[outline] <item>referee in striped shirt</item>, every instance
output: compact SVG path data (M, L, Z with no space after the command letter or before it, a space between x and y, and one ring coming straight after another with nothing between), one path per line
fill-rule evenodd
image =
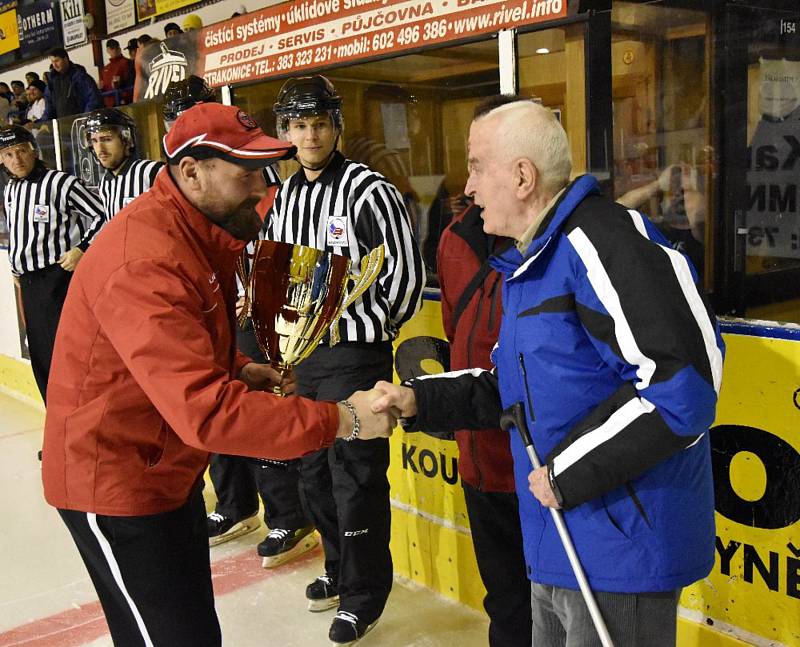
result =
M20 288L26 320L26 330L33 373L42 397L46 403L46 388L57 326L71 276L86 249L104 222L101 202L74 176L57 170L49 170L40 159L33 135L21 125L0 129L0 162L3 172L9 179L4 192L4 203L10 239L9 255L12 272Z
M94 156L105 170L98 187L102 201L106 220L111 220L119 211L152 186L158 171L163 167L163 162L137 158L136 150L136 124L131 118L119 110L111 108L103 108L90 113L85 121L83 145L91 150Z
M266 223L265 238L305 245L348 257L356 270L362 257L372 249L384 244L387 259L377 280L344 314L336 324L342 342L332 347L326 339L295 371L298 385L296 394L319 400L340 400L355 390L370 389L378 379L392 380L392 342L401 326L420 308L426 273L401 194L385 177L345 157L336 149L343 129L341 98L327 78L319 75L291 79L283 85L274 107L278 136L295 144L301 168L282 185ZM323 537L326 572L307 587L308 610L319 611L339 605L330 629L329 638L335 644L350 644L372 628L382 613L392 585L392 563L389 549L390 527L389 487L386 472L389 462L389 441L382 439L363 444L336 440L334 446L301 458L301 492L315 526Z

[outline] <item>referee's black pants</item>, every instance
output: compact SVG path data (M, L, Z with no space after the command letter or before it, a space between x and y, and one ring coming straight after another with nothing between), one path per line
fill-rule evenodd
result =
M258 509L258 495L264 501L264 520L269 528L297 529L311 525L304 512L299 493L299 461L263 461L239 456L215 454L211 456L209 473L217 498L215 511L225 517L238 521L252 516ZM258 362L266 362L253 335L252 320L248 319L246 327L242 329L237 327L237 344L241 352Z
M387 439L348 442L339 439L332 446L301 458L300 491L309 515L323 539L326 572L337 577L340 597L339 609L356 614L361 621L371 623L381 615L392 586L393 568L389 546L391 523L388 480L386 474L389 463L389 447ZM348 397L355 391L371 389L378 380L392 381L392 348L389 342L374 343L344 342L332 347L321 345L295 369L298 385L297 394L317 400L339 401Z
M214 454L210 461L210 476L217 498L215 511L225 517L238 521L249 517L257 512L259 494L264 504L264 521L269 528L297 529L313 525L304 512L299 493L299 461L265 461L238 456Z
M102 605L115 647L220 647L221 633L214 605L204 504L201 489L198 485L183 506L171 512L143 516L117 517L60 509L59 513L70 531L89 573Z
M46 404L46 391L56 333L61 313L72 273L55 264L42 269L20 275L19 280L23 306L28 346L34 377L43 400Z

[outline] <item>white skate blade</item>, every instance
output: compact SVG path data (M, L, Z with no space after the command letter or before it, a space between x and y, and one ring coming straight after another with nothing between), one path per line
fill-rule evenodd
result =
M293 559L314 548L319 542L318 536L316 532L312 532L307 535L291 549L275 556L263 557L262 562L262 568L268 569L277 567Z
M209 546L212 547L240 537L256 530L260 527L261 523L257 513L249 518L242 520L233 526L224 534L213 537L209 537Z
M346 647L354 645L361 642L370 632L374 627L378 624L379 618L369 625L366 629L363 635L359 638L355 640L344 643L336 642L332 641L331 644L332 647Z
M308 600L308 610L312 612L320 612L328 610L339 606L339 596L337 595L332 597L321 600Z

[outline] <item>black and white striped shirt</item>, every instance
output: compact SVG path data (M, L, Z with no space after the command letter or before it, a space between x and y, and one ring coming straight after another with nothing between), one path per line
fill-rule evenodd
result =
M163 162L128 157L117 175L107 169L101 178L98 189L102 200L106 220L111 220L117 213L134 199L151 187L159 170L164 166Z
M9 257L13 274L18 275L42 269L54 265L63 254L76 246L84 251L105 222L101 201L74 176L57 170L49 170L38 162L31 174L25 179L11 179L6 186L4 193L4 203L9 234Z
M358 272L362 256L383 243L386 257L379 277L362 296L347 309L338 324L341 340L367 342L394 340L401 325L420 308L425 280L425 272L421 256L402 197L394 186L381 175L361 164L346 159L338 151L331 162L315 181L308 181L302 168L283 184L265 223L264 238L309 246L349 257L354 271Z
M281 183L281 179L274 163L262 169L265 182L268 187L280 187ZM249 276L252 263L251 259L255 252L255 243L251 242L246 245L245 252L242 257L243 267L246 276ZM238 297L244 296L244 287L237 272L236 280ZM270 206L262 217L266 219L272 211ZM259 211L260 217L263 212Z

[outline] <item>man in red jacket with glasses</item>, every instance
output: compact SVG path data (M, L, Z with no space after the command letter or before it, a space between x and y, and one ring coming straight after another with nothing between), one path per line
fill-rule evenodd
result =
M351 440L388 436L394 420L369 413L369 395L360 392L339 403L277 397L267 390L281 380L277 372L235 352L235 261L247 241L255 238L262 224L255 207L267 191L262 167L294 153L292 146L267 137L250 116L237 108L211 103L195 106L181 115L163 140L168 170L159 174L151 190L121 210L83 260L68 295L57 335L49 387L43 458L43 481L46 500L56 508L70 531L97 590L115 644L179 647L217 647L221 642L211 582L205 512L200 486L210 452L280 459L295 458L331 445L336 437ZM284 392L293 386L283 381Z

